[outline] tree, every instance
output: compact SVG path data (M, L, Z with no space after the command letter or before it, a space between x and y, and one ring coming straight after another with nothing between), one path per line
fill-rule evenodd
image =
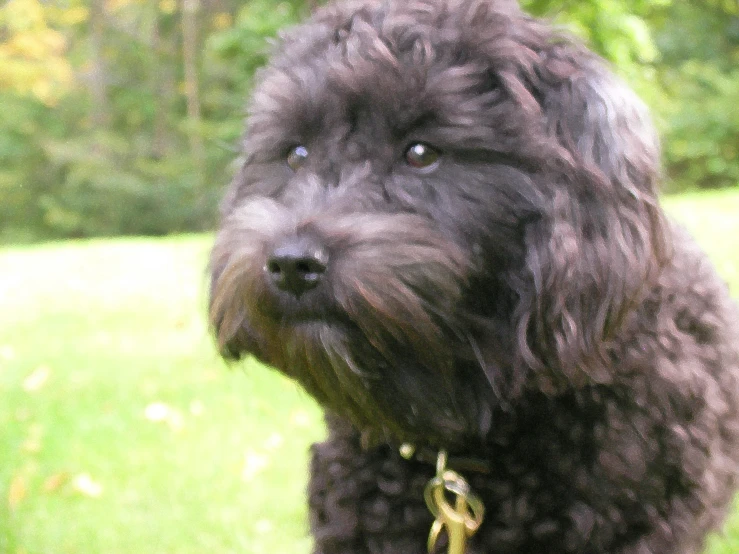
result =
M244 107L255 70L266 61L269 40L278 29L304 18L320 0L159 0L155 3L133 0L8 0L0 9L0 158L0 240L143 233L152 234L208 229L214 224L218 199L235 166L243 124ZM739 8L735 0L521 0L525 8L567 27L613 63L617 71L650 103L663 136L669 188L735 186L739 181L739 112L734 105L739 89Z

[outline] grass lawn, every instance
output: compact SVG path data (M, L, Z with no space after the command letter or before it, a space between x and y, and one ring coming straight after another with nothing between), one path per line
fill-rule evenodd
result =
M312 402L290 383L250 362L231 372L216 358L204 321L208 237L195 236L166 239L136 239L72 242L0 249L0 554L170 554L189 553L308 554L303 496L308 445L322 436L321 415ZM695 232L739 297L739 191L728 193L668 198L667 207ZM727 537L712 543L710 554L739 553L739 514L729 522Z
M296 553L309 551L302 498L308 444L322 435L320 413L293 385L252 364L231 372L216 358L204 321L205 265L209 239L201 236L160 240L102 240L0 250L0 507L0 554Z

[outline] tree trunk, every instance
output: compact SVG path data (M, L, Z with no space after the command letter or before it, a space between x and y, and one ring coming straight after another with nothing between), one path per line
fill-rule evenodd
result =
M199 89L197 65L197 13L199 9L199 0L183 0L182 23L184 72L186 101L187 100L188 134L191 153L200 186L205 182L205 153L202 138L199 131L201 118Z
M108 98L108 73L104 53L105 15L104 0L90 0L89 12L91 33L90 37L91 53L91 61L90 90L92 99L91 118L94 127L101 129L107 129L111 123L110 108Z
M151 41L153 60L150 86L154 94L155 102L153 133L151 148L151 156L158 160L166 156L168 149L168 140L167 117L170 110L171 102L166 95L166 81L164 73L168 60L164 60L165 54L161 33L159 9L156 3L153 7L154 12L153 19Z

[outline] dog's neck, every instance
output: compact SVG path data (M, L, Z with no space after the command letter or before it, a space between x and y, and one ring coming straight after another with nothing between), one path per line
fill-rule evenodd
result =
M367 450L383 445L388 445L399 453L402 458L435 467L440 452L447 449L427 444L405 441L401 443L390 437L389 433L383 432L375 428L366 428L359 432L359 440L362 449ZM492 470L492 465L490 459L484 456L474 455L461 451L452 450L449 451L447 464L449 468L467 474L489 474ZM481 452L478 448L475 452Z
M491 465L488 459L480 457L457 455L449 455L447 462L447 466L461 473L470 474L468 473L489 474L492 470ZM439 451L427 446L416 446L409 443L403 443L398 449L402 458L409 460L413 460L433 466L437 464Z

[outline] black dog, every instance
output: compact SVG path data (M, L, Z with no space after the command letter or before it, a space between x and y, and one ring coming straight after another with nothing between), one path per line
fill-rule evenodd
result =
M641 103L585 49L524 14L509 0L363 0L326 8L285 36L254 92L245 144L246 160L224 203L222 224L212 255L211 320L225 356L251 354L300 382L326 409L330 438L314 448L309 501L316 553L421 554L434 518L424 506L423 489L435 471L426 454L449 451L449 465L465 478L487 511L477 533L467 539L467 553L536 554L683 554L700 552L706 533L719 526L735 489L739 459L739 318L723 284L690 238L666 220L656 198L659 146ZM397 450L406 441L419 453L406 461ZM441 531L436 549L442 552L452 525Z

